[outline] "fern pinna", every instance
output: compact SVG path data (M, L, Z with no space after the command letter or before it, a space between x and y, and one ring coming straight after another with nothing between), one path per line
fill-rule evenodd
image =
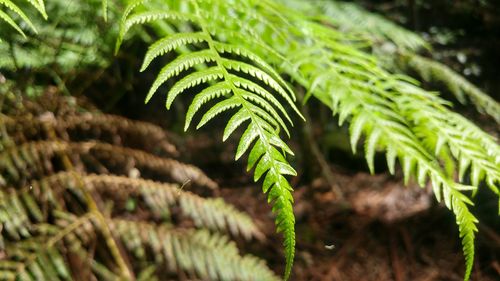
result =
M165 131L155 125L97 112L68 97L46 95L33 102L28 99L21 102L10 92L1 96L0 109L0 242L0 280L127 280L161 280L184 276L192 279L215 280L280 280L260 259L250 255L242 255L232 238L257 239L262 242L263 234L249 216L218 198L204 198L181 187L189 180L193 186L207 191L217 189L217 184L196 167L162 155L176 155L178 152ZM142 149L154 147L151 152Z
M8 11L12 12L16 16L20 18L34 33L37 33L37 29L30 18L26 14L20 6L11 0L0 0L0 22L5 23L15 30L24 37L26 38L26 34L19 25L9 13ZM45 9L45 5L43 0L31 0L27 1L43 16L44 20L48 17ZM0 36L0 42L2 41Z
M250 50L240 45L227 43L220 39L217 33L209 22L213 20L203 7L208 3L192 1L183 2L175 1L164 1L160 6L140 4L144 1L137 1L128 7L124 14L118 47L125 33L134 25L148 23L165 19L170 26L186 32L171 33L151 45L145 56L142 70L146 69L155 58L181 48L185 51L163 67L148 93L146 102L170 79L177 79L167 93L166 106L168 110L177 96L200 84L206 87L197 93L190 105L186 115L185 130L189 127L194 117L207 102L218 100L215 104L205 112L198 124L198 129L218 115L232 109L237 109L229 120L223 134L224 141L239 127L248 122L247 126L241 137L236 153L236 160L252 147L248 157L248 171L255 166L254 181L264 177L263 192L268 194L268 200L274 204L273 211L277 214L276 221L277 231L283 233L286 256L285 279L289 277L294 256L295 240L292 188L285 176L296 175L296 171L292 168L286 159L287 154L294 154L280 137L281 129L289 134L287 122L291 124L291 119L282 104L275 96L279 97L300 116L299 112L295 105L295 96L281 77L268 63ZM185 74L194 67L197 71ZM186 13L183 9L188 9L192 13ZM204 43L204 47L199 47L198 43Z

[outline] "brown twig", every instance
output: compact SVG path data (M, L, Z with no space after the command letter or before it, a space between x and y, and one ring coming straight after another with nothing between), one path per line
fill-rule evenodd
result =
M400 262L400 258L398 254L398 248L396 234L394 229L390 229L389 232L389 238L390 242L389 247L391 262L393 270L394 276L395 281L404 281L406 273Z

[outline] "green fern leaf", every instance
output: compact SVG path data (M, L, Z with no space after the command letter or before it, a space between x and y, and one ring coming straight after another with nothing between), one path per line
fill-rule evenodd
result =
M37 33L37 29L36 28L33 24L32 22L20 8L10 0L0 0L0 6L5 6L20 17L35 33ZM25 37L26 37L25 33L21 30L19 26L15 23L11 17L4 12L0 10L0 18L2 19L15 29L21 34ZM29 1L38 9L43 9L39 5L32 1ZM43 16L46 17L46 15ZM42 5L43 7L43 2Z
M380 138L381 133L380 130L376 129L374 131L370 132L370 133L366 142L365 151L365 157L367 161L369 168L370 172L373 174L375 173L374 162L374 160L376 149L377 144Z
M283 79L276 71L273 67L272 67L264 60L260 58L260 57L244 47L240 46L234 46L234 45L217 42L215 42L214 46L221 54L226 53L233 54L247 58L254 62L261 68L279 82L281 86L285 88L289 93L293 93L293 92L288 85ZM294 103L289 103L290 106L295 110L298 115L301 115L300 111L296 107ZM292 94L291 97L293 101L296 101L295 95Z
M12 18L7 14L1 10L0 11L0 19L4 20L4 21L12 27L24 37L26 38L26 36L24 32L22 30Z
M148 102L161 85L165 83L169 79L173 77L178 76L181 72L190 68L198 64L207 63L215 60L215 55L209 50L200 51L192 53L184 54L180 56L172 62L163 68L154 82L150 90L146 99L146 102ZM176 96L181 92L185 90L185 88L181 88L180 92L178 91L174 91L175 94L169 94L167 101L167 108L169 108Z
M172 103L176 97L180 94L184 92L188 89L201 84L218 80L224 78L224 72L220 67L216 66L196 72L188 75L177 82L170 90L167 95L167 109L169 109ZM154 87L150 91L150 95L154 94Z
M48 16L46 12L45 7L44 0L28 0L28 1L32 6L36 8L39 13L46 19L48 18ZM104 2L105 2L105 0L101 0Z
M279 137L279 131L283 130L289 135L288 129L283 117L291 124L291 119L282 104L275 96L280 96L295 112L300 114L294 103L296 97L281 76L265 61L242 45L230 44L217 40L218 31L212 32L211 20L205 18L206 14L194 2L192 14L182 14L173 9L165 12L148 10L136 13L131 12L135 7L122 19L121 39L132 25L146 23L160 19L172 21L174 24L193 23L200 27L201 32L180 32L168 35L152 45L145 57L142 69L148 67L155 58L173 51L180 46L184 47L183 54L165 65L149 91L146 102L157 92L160 86L170 79L174 79L187 69L195 71L176 81L167 94L166 107L170 107L177 96L198 85L207 86L196 94L189 107L186 117L185 130L189 127L196 113L209 101L218 101L205 112L198 124L197 129L203 126L220 114L231 109L238 108L229 120L224 132L223 141L227 139L234 131L245 123L249 123L240 140L235 156L237 160L253 145L249 158L249 167L255 166L254 177L255 181L264 176L263 191L268 194L268 201L272 203L276 218L277 231L283 233L286 256L285 278L289 278L294 255L295 242L292 189L284 175L296 175L295 170L286 162L285 153L292 152ZM198 42L205 42L208 48L197 51L190 50ZM215 64L215 66L194 68L208 63ZM269 90L258 84L266 85ZM225 32L222 36L228 36Z
M206 88L201 92L197 94L190 105L186 114L186 118L184 130L187 131L191 122L193 117L204 104L213 99L221 97L222 95L226 95L231 93L230 87L223 82Z
M226 141L231 134L240 126L245 122L251 118L245 111L245 110L240 109L238 112L231 117L226 126L223 135L223 141Z
M217 103L206 112L201 119L196 128L197 129L201 128L203 126L209 121L219 114L230 109L242 106L242 104L241 100L237 97L234 96L230 98Z
M129 4L123 14L122 19L120 23L120 32L118 37L115 51L117 52L124 38L124 35L129 31L132 26L137 25L145 24L153 21L164 20L175 20L194 21L193 16L186 14L173 11L162 11L158 10L154 11L149 11L141 12L130 15L134 9L141 5L146 0L138 0Z
M150 46L146 54L140 71L144 71L150 64L153 60L160 56L170 52L176 49L181 46L206 41L206 38L203 33L197 32L199 33L176 33L168 36L159 40Z

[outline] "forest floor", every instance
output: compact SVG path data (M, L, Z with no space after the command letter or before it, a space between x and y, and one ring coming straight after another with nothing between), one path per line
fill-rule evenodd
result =
M295 211L297 219L297 250L292 280L398 281L415 280L421 281L446 280L455 281L463 280L464 262L458 232L452 214L443 206L436 203L429 188L422 189L415 185L404 186L399 176L393 177L383 173L373 176L361 171L353 172L331 165L331 171L345 199L337 200L332 188L321 178L314 179L312 183L295 185ZM277 272L283 272L283 252L280 235L276 234L271 211L258 184L253 184L249 175L232 160L233 146L217 144L217 138L199 134L187 141L184 148L209 175L218 181L221 188L215 194L250 214L259 224L267 239L264 243L256 243L245 250L266 259ZM487 225L480 225L477 243L477 257L471 280L491 281L500 279L500 235Z

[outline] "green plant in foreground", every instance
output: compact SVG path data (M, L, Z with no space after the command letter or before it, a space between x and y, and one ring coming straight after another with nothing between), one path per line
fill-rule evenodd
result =
M229 112L230 116L223 137L224 141L237 130L243 129L235 159L240 159L248 150L248 170L254 168L254 180L263 179L263 192L267 194L276 216L277 230L283 233L286 262L285 279L290 276L294 256L295 240L292 188L286 177L297 174L286 157L294 154L282 139L283 131L288 135L293 134L289 127L300 113L295 104L294 88L304 88L307 99L314 97L330 108L340 123L349 122L352 150L356 153L359 140L364 140L365 157L371 172L375 171L374 158L376 153L385 151L389 172L394 173L396 161L400 162L407 183L412 176L421 186L431 184L438 201L443 201L456 217L466 261L465 280L469 279L474 260L474 242L477 220L468 208L473 204L469 196L484 182L496 195L500 195L500 148L496 140L450 108L451 103L441 98L438 93L426 91L413 79L400 73L395 63L385 64L380 55L389 56L399 63L420 73L422 77L445 82L462 103L470 101L481 111L498 120L499 104L445 66L421 56L416 52L430 48L422 38L354 5L333 1L235 0L193 0L185 1L163 0L134 0L123 10L117 49L135 25L145 26L160 39L151 44L145 56L141 71L158 62L164 64L147 96L146 102L166 84L172 85L167 92L166 105L168 109L180 94L194 96L187 111L185 129L196 120L198 129L217 116ZM369 52L378 49L380 41L395 44L393 53ZM103 1L104 12L108 3Z
M37 33L37 29L30 18L26 15L25 11L18 6L20 5L15 3L18 1L6 0L0 0L0 22L7 24L14 29L21 35L26 38L26 34L25 33L11 15L10 15L5 11L10 10L14 14L20 18L33 32ZM47 19L47 14L45 10L45 5L43 0L32 0L28 2L44 17L42 18ZM1 43L1 37L0 40Z

